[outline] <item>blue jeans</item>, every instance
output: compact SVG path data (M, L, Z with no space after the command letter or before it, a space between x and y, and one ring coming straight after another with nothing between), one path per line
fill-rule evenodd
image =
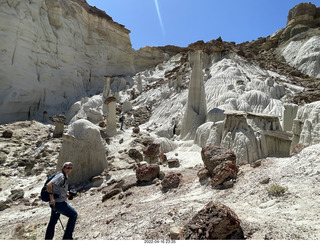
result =
M56 202L55 206L54 207L50 205L51 209L51 215L50 220L47 227L45 238L47 240L52 240L54 235L55 227L56 224L61 214L65 215L65 216L69 217L69 218L65 231L63 238L64 239L68 240L73 239L72 236L73 231L75 227L76 220L78 215L76 211L68 204L65 202Z

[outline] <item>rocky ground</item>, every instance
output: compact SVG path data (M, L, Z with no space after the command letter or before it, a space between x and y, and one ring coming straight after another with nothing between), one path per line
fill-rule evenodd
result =
M167 158L179 158L180 167L169 168L165 163L160 165L161 171L166 174L170 171L182 174L182 179L178 187L166 191L162 191L160 178L151 183L137 184L135 169L138 165L128 154L129 149L134 148L140 151L144 148L144 142L153 139L143 128L139 134L132 133L132 128L128 128L123 132L119 132L107 145L109 152L108 156L109 167L102 175L103 181L102 185L82 191L69 203L75 208L79 215L74 234L79 240L116 240L167 239L176 238L175 233L189 222L209 201L220 202L231 208L239 218L246 238L254 240L273 239L291 239L316 240L320 238L320 226L319 222L320 208L319 192L320 170L320 145L312 146L289 158L267 158L255 164L240 166L237 180L232 188L221 190L211 188L209 180L200 182L197 173L203 166L200 152L201 148L188 142L180 142L180 148L166 154ZM49 207L39 199L39 192L48 174L55 170L61 139L49 137L53 130L53 125L46 125L33 121L11 123L0 126L0 134L9 129L14 133L11 138L0 137L1 174L0 179L0 239L43 239L50 214ZM269 188L275 184L284 188L284 193L279 195L271 195ZM61 239L63 234L61 226L57 222L55 239ZM62 215L61 220L65 227L67 219ZM107 195L106 200L102 203L102 198Z

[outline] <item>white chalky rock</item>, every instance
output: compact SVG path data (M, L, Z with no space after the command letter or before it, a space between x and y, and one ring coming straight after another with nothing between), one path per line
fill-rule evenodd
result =
M187 103L186 110L184 115L182 127L181 132L181 138L188 139L194 139L196 129L202 124L205 123L206 119L207 111L205 90L204 88L202 68L201 51L197 51L190 54L190 63L192 68L191 79L189 86L188 102Z
M89 180L89 179L102 173L107 166L106 151L103 141L100 134L99 127L84 119L80 119L69 125L67 133L62 137L63 141L58 160L57 171L60 170L64 162L71 161L73 164L73 168L72 172L69 176L70 183L73 184L83 182Z

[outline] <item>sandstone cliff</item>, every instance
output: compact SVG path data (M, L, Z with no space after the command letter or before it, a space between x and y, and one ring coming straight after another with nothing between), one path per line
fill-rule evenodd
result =
M1 43L0 62L0 80L1 84L0 97L0 123L4 123L19 120L35 119L42 120L42 113L48 110L48 116L65 111L74 102L80 97L101 92L105 81L104 75L122 75L131 74L163 61L167 57L162 50L151 53L143 49L137 52L132 48L128 30L122 25L115 22L103 11L91 6L84 0L32 0L28 1L18 0L0 2L0 19L1 23L0 34Z

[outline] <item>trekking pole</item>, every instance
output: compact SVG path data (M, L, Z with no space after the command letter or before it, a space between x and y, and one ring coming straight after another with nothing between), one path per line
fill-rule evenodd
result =
M65 232L65 231L64 227L60 218L60 215L59 217L59 221L61 225L64 232Z
M64 232L65 232L65 231L64 227L60 218L60 215L59 217L59 221L61 225ZM58 213L55 208L55 206L53 206L53 209L56 214Z

